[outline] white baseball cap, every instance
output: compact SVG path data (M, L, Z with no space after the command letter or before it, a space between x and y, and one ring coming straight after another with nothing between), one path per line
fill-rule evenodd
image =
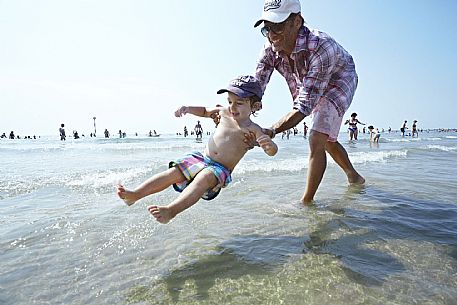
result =
M254 27L256 27L262 23L262 22L267 21L274 23L280 23L284 21L288 18L291 13L298 13L301 11L300 0L265 0L263 11L261 18L255 23Z

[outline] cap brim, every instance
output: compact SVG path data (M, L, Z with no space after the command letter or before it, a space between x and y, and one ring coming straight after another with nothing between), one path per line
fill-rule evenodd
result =
M274 23L280 23L284 21L289 17L291 13L290 12L282 13L276 13L268 11L266 13L265 10L262 14L261 19L257 21L254 25L254 27L255 27L259 26L262 22L266 21Z
M260 19L262 20L258 20L254 25L254 27L256 27L260 25L260 24L264 22L264 20Z
M243 90L242 90L236 87L230 87L226 89L221 89L217 91L217 94L221 94L223 93L230 92L242 98L245 98L250 97L255 95L256 94Z

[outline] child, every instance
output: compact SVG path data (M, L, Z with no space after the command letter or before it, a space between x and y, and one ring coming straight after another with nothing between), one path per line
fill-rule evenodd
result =
M172 202L166 206L158 206L154 205L148 206L148 211L161 223L167 223L178 214L193 205L201 198L208 200L214 199L219 193L221 188L227 186L231 181L231 173L250 147L244 141L244 134L251 132L255 134L260 147L270 156L276 155L278 149L276 144L266 135L262 131L261 127L251 121L250 115L261 109L262 90L258 81L253 76L240 76L230 82L227 88L217 91L218 94L228 92L228 107L217 107L213 108L182 106L175 113L176 118L189 113L201 117L209 117L220 116L220 122L214 134L209 140L203 154L195 152L169 164L170 168L164 172L157 174L132 191L126 189L121 185L117 185L117 195L129 206L144 197L161 191L172 185L179 192L183 192Z
M380 134L379 130L377 127L375 131L374 128L371 124L368 128L368 129L370 133L370 142L378 143L379 142Z

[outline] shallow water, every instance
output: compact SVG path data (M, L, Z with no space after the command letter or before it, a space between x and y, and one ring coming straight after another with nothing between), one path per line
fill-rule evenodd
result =
M203 150L203 144L169 135L158 138L95 139L70 140L65 143L49 138L34 140L0 140L1 169L0 174L0 304L329 304L457 304L457 165L457 136L449 133L421 133L419 139L384 133L378 146L370 144L362 134L358 142L347 142L345 133L340 138L356 168L368 179L365 188L347 187L343 173L331 159L313 207L302 206L299 202L305 183L308 150L306 140L298 136L286 140L276 139L280 149L276 157L268 157L259 149L251 150L233 172L233 181L213 202L202 201L180 215L168 225L161 225L148 216L146 208L149 204L167 204L178 195L171 188L142 200L129 208L115 196L114 185L119 181L132 188L152 175L166 169L169 161L193 150Z

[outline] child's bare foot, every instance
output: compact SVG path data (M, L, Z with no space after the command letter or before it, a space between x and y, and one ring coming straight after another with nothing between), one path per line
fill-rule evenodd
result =
M119 184L116 186L117 190L117 194L119 197L121 199L129 206L133 205L138 199L135 192L130 191L125 189L122 185Z
M165 224L169 222L174 216L171 211L169 207L161 207L153 205L152 206L148 206L148 211L154 216L157 221L163 224Z

